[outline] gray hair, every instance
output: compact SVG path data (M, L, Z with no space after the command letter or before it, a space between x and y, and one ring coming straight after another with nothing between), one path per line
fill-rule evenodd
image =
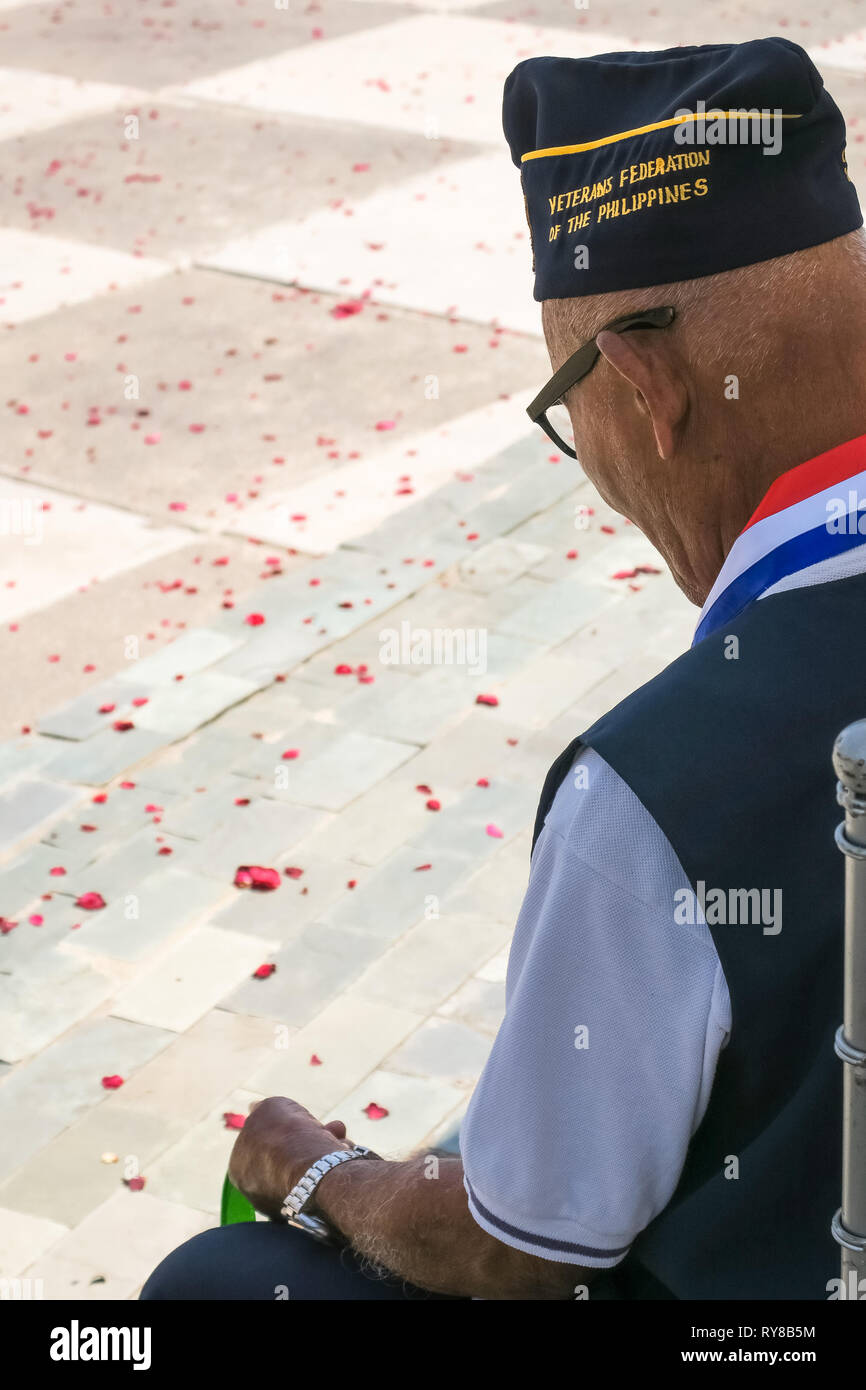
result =
M800 324L802 333L820 336L838 325L842 312L861 316L866 329L866 235L863 228L831 241L778 258L697 279L658 286L571 299L553 299L542 302L542 324L554 370L608 321L633 310L671 303L676 308L685 352L710 365L735 363L739 369L758 374L774 355L773 347L781 332L793 335Z

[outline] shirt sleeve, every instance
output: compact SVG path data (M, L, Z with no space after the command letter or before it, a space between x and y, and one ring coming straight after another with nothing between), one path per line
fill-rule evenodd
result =
M728 989L709 929L703 921L684 925L675 921L676 893L690 884L669 842L634 793L596 753L585 747L557 793L533 853L529 882L509 956L505 1016L469 1107L460 1135L469 1207L479 1226L508 1245L551 1260L602 1268L619 1264L640 1231L665 1207L676 1188L690 1140L705 1113L720 1051L727 1041L731 1025Z

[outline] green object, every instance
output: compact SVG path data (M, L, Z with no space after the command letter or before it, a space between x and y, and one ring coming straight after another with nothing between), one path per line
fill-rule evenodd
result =
M256 1214L253 1207L242 1193L234 1186L226 1174L223 1186L220 1213L220 1225L224 1226L247 1222L252 1222L256 1220Z

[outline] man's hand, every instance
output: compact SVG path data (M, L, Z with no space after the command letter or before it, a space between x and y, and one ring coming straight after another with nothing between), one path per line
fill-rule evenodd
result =
M244 1193L257 1210L270 1217L278 1216L288 1193L315 1161L330 1152L352 1146L346 1140L345 1124L337 1120L324 1126L300 1104L284 1097L272 1097L253 1105L232 1150L228 1171L231 1182Z
M403 1162L371 1161L344 1163L327 1174L316 1192L318 1208L364 1258L423 1288L451 1295L499 1299L568 1299L577 1283L587 1283L596 1272L526 1254L495 1239L476 1223L469 1210L460 1158L443 1157L432 1181L428 1153ZM278 1217L287 1194L314 1162L330 1151L351 1147L341 1121L321 1125L303 1106L287 1098L273 1097L255 1104L236 1142L229 1163L229 1178L261 1213Z

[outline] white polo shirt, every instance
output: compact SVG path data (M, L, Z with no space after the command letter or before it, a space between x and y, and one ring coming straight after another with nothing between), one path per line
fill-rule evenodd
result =
M469 1204L474 1220L502 1242L550 1260L606 1269L622 1261L637 1235L665 1208L677 1185L690 1141L706 1111L719 1055L731 1032L729 991L710 931L702 919L691 926L675 921L676 894L691 885L670 843L638 798L598 754L584 747L558 789L532 857L529 883L515 930L508 964L505 1017L469 1106L459 1137ZM866 569L865 544L787 576L757 598L791 588L829 582Z
M471 1213L485 1231L513 1246L551 1260L605 1268L620 1262L636 1235L664 1208L676 1187L690 1140L707 1107L718 1055L730 1032L730 1002L722 968L706 923L676 924L674 894L690 884L667 839L631 790L595 752L585 748L560 786L533 853L529 884L516 927L508 965L505 1016L461 1129L461 1150Z

